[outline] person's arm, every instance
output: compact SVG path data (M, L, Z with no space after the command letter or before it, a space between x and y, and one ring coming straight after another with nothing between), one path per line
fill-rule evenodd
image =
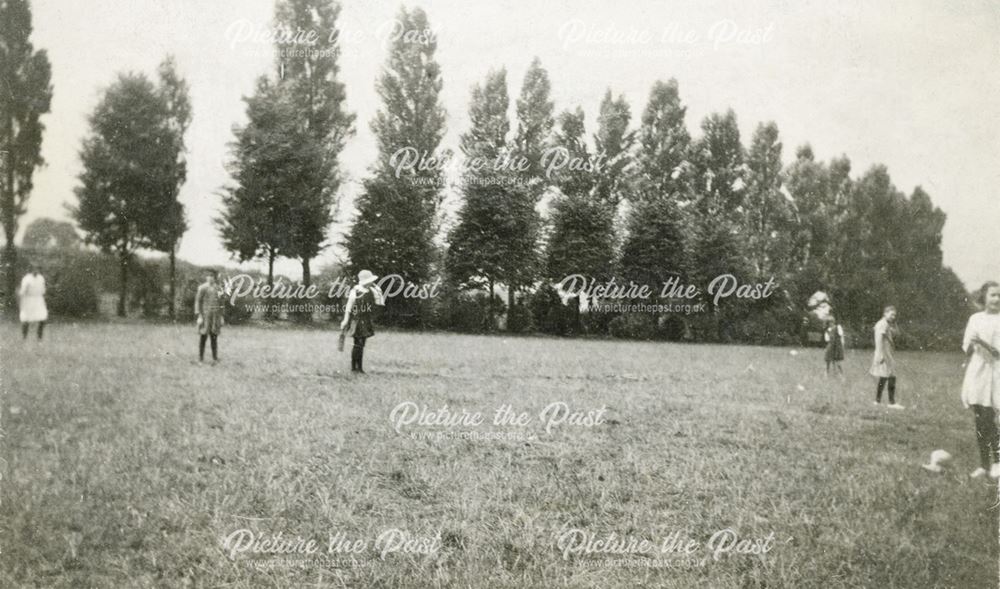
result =
M385 306L385 299L384 295L380 289L376 284L373 284L371 288L375 299L376 304L380 306Z
M875 356L879 364L885 361L885 346L884 342L886 335L886 330L879 325L877 325L875 329Z
M352 288L348 296L347 302L345 306L345 310L343 319L341 323L341 329L345 329L347 327L353 307L355 303L356 297L356 290Z
M963 338L962 347L963 352L966 354L967 359L971 357L975 350L974 341L977 338L974 325L975 321L971 316L967 323Z
M194 312L197 317L201 316L202 312L202 298L204 294L205 290L204 285L199 285L196 294L194 302Z

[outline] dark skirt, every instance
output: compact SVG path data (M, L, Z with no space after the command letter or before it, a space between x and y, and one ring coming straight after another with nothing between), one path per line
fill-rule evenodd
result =
M840 361L844 360L844 352L839 337L831 340L827 345L825 353L825 362Z
M347 329L346 334L348 337L363 338L373 337L375 334L371 317L369 316L352 317Z

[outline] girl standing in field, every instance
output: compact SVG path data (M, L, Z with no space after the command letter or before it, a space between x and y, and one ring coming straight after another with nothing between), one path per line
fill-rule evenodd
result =
M351 358L351 371L357 373L364 374L363 365L363 357L366 340L375 334L373 327L373 321L374 305L384 305L384 298L382 292L375 283L378 277L367 270L362 270L358 275L358 284L353 287L349 293L341 326L341 337L353 336L353 344Z
M894 343L897 331L896 324L897 312L895 306L885 306L883 317L874 325L874 339L875 349L870 374L878 378L877 384L875 405L880 404L883 391L887 384L888 392L889 407L895 409L903 409L903 406L895 402L896 380L895 376Z
M844 374L840 363L844 358L844 352L845 344L843 328L835 318L831 316L824 334L824 338L827 343L825 352L826 372L828 376L831 374L831 367L835 367L840 376Z
M996 419L996 408L1000 406L1000 284L990 281L982 287L978 301L984 310L973 314L968 321L963 340L963 350L967 355L966 370L962 388L961 399L966 408L971 407L975 416L976 435L982 464L969 475L974 478L989 474L993 479L1000 478L1000 439Z
M218 339L223 323L222 293L218 284L218 271L212 270L206 274L205 281L199 286L195 296L194 307L199 333L199 361L204 361L206 339L210 338L213 365L218 362Z
M27 339L31 323L37 323L37 337L40 341L43 336L44 325L48 317L47 307L44 298L46 286L44 277L40 274L37 266L32 265L29 271L23 278L18 292L19 304L19 319L21 323L23 339Z

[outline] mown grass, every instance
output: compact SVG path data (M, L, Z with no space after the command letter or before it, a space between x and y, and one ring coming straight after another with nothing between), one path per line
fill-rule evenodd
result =
M215 367L196 364L194 327L126 324L54 325L43 344L21 341L14 325L3 325L3 466L0 587L994 587L997 579L997 485L965 478L977 464L971 418L958 401L960 355L902 353L899 413L872 406L867 352L850 352L844 381L823 377L821 351L702 345L385 333L370 339L365 378L352 377L332 331L228 327L221 339L223 361ZM616 555L562 555L558 535L575 527L605 538L609 533L659 542L675 530L703 544L715 531L730 528L745 538L775 537L767 555L727 554L717 561L700 548L695 566L601 566ZM524 433L515 440L417 439L408 434L447 429L412 426L396 433L388 417L404 401L485 414L488 420L502 403L535 416ZM221 539L240 528L315 540L324 551L331 533L368 542L355 567L316 556L289 566L254 568L245 552L230 560ZM592 428L563 426L547 435L536 414L554 400L585 411L607 406L606 423ZM376 536L390 527L442 538L432 555L392 553L382 560L372 547ZM936 447L950 450L956 458L946 474L932 475L919 466ZM646 563L670 556L633 556Z

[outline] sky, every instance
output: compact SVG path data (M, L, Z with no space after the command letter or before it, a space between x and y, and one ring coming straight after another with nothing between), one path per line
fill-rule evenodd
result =
M424 8L438 41L437 57L443 72L442 101L449 115L444 145L457 152L459 135L467 129L470 89L494 68L507 67L510 96L517 96L525 70L536 55L549 72L556 111L582 106L592 133L599 103L607 88L628 98L636 122L655 80L677 78L692 134L706 115L731 108L737 113L744 146L760 121L777 122L787 163L797 147L808 142L823 161L846 153L856 177L875 164L886 164L897 188L908 194L921 185L948 217L943 234L944 260L970 288L1000 276L1000 35L1000 4L987 0L954 3L931 0L825 1L779 0L545 0L424 0L405 4ZM34 45L49 52L54 90L51 113L46 116L42 155L48 164L35 172L35 186L21 228L40 216L67 220L81 169L79 149L88 129L86 118L119 72L132 71L155 77L156 65L170 53L190 85L194 117L186 138L188 178L181 191L190 229L181 242L179 256L197 264L238 266L221 245L213 221L221 209L220 189L231 181L225 169L233 126L246 122L243 98L252 92L256 78L273 71L272 44L259 40L273 30L274 0L33 0ZM341 77L346 86L348 110L357 114L357 132L342 153L341 164L346 177L328 247L313 269L344 256L340 245L354 213L353 199L377 152L369 124L380 106L374 83L384 62L399 3L380 0L348 0L343 3ZM277 269L298 278L299 263L285 260ZM241 267L261 269L264 264L250 262Z

